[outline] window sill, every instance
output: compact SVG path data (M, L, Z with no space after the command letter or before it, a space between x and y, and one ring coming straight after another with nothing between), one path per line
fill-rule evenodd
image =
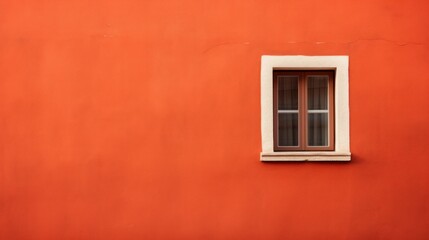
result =
M351 161L351 153L337 152L319 152L313 151L315 152L262 152L260 155L260 160L263 161L319 161Z

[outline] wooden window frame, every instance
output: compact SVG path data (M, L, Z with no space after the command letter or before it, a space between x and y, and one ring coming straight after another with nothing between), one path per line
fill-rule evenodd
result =
M335 82L334 80L335 72L331 70L273 70L273 127L274 147L274 151L280 152L283 151L335 151L335 111L334 86ZM323 75L329 77L328 82L328 146L309 146L307 133L308 129L308 105L307 101L308 93L308 76ZM278 76L298 76L298 146L279 146L278 137L278 91Z

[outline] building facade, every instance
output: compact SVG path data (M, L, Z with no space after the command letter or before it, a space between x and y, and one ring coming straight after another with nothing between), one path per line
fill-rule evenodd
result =
M180 0L152 1L120 0L68 1L36 0L0 1L0 239L265 239L429 239L429 110L429 76L426 72L429 68L429 2L421 0L399 1L378 0L346 1L287 0L211 1ZM261 56L296 56L348 56L349 143L351 162L261 162Z

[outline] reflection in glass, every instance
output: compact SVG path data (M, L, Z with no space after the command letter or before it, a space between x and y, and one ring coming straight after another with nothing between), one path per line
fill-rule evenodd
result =
M298 108L298 76L278 76L278 109L281 110L297 110Z
M329 77L327 76L308 76L308 109L311 110L324 110L328 109L328 81Z
M278 116L278 138L279 146L298 146L298 113L279 113Z
M328 146L328 113L309 113L308 116L308 145L311 146Z

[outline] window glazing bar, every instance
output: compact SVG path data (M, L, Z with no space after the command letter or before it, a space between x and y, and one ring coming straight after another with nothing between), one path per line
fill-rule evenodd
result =
M329 110L308 110L308 113L329 113Z
M299 110L278 110L278 113L299 113Z

